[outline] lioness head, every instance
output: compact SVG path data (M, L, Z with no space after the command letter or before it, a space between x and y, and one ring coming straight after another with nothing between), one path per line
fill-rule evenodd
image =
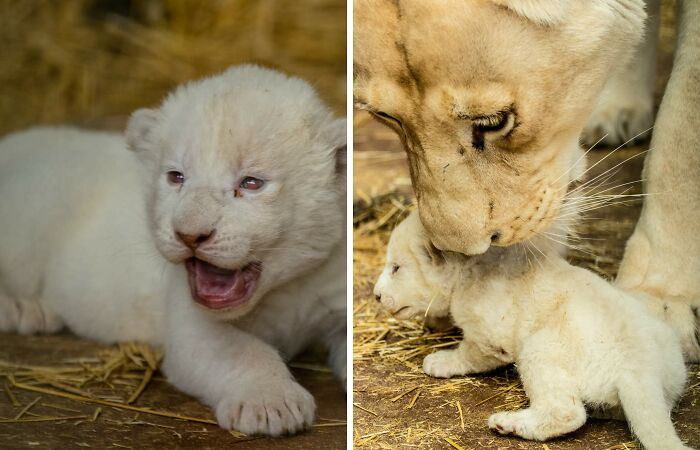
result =
M435 318L448 316L451 290L457 284L454 278L458 272L458 266L445 255L434 247L426 235L418 214L415 210L393 230L388 246L385 266L375 285L374 294L377 300L396 317L404 319L419 315L424 315Z
M356 106L369 111L399 134L407 152L413 185L422 221L436 247L473 255L485 252L491 244L506 246L525 240L546 228L557 215L569 183L581 175L585 167L578 141L582 129L610 70L631 54L643 31L644 13L642 0L447 0L428 2L421 0L358 0L354 2L354 93Z
M186 265L192 297L199 304L228 318L238 317L250 311L265 293L315 267L326 258L343 235L346 127L345 120L336 118L305 81L255 66L238 66L214 77L192 82L178 88L156 109L145 109L134 112L127 128L127 142L152 169L153 193L150 205L152 224L158 250L169 260Z

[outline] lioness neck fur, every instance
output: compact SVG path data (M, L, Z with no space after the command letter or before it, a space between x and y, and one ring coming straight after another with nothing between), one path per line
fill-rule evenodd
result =
M300 431L313 423L315 405L312 396L294 380L284 361L317 340L330 346L330 361L338 377L345 383L345 173L345 121L334 117L306 82L255 66L239 66L216 76L184 85L173 92L159 108L135 112L125 135L60 128L35 129L6 137L0 143L0 279L0 331L53 332L64 324L78 335L105 342L140 340L165 348L164 371L174 385L214 407L220 426L245 432L275 435Z
M687 378L679 341L671 328L651 314L643 303L584 269L569 265L563 258L554 257L527 264L524 250L518 246L505 249L494 248L482 255L469 257L449 253L435 254L415 211L393 231L388 249L386 266L374 289L383 305L405 317L425 314L430 308L436 316L449 312L455 324L462 329L464 337L457 348L435 352L424 359L423 368L427 374L440 378L486 372L514 362L531 405L527 409L493 414L488 421L489 427L502 434L515 434L527 439L546 440L578 429L587 420L584 405L597 409L622 408L631 428L647 449L688 449L677 436L670 418L670 411L682 393Z

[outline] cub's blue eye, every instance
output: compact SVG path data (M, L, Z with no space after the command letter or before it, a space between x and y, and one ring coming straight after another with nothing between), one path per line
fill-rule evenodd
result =
M166 174L168 182L173 185L181 185L184 183L185 179L184 175L180 172L176 171L170 171Z
M261 189L265 185L265 181L257 178L251 177L246 177L240 182L239 186L241 189L250 190L252 191Z

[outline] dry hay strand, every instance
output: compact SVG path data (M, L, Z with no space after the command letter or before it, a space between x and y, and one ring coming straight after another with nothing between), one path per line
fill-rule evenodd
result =
M15 385L51 388L83 397L125 404L131 404L135 402L151 380L161 360L161 353L146 345L139 343L125 343L102 351L95 357L63 360L59 366L39 366L0 361L0 376L4 376Z
M158 103L168 91L182 82L220 71L233 64L256 63L282 70L308 79L341 114L345 110L346 50L346 2L339 0L301 0L293 2L278 0L148 0L118 3L95 0L74 0L69 2L21 1L2 0L0 4L0 41L3 47L0 68L0 134L38 123L55 123L70 122L93 125L99 118L119 116L116 126L123 123L122 116L140 107Z
M17 400L13 388L42 395L62 398L78 402L99 405L137 413L212 425L218 425L214 417L196 417L135 404L157 373L162 356L161 352L145 344L133 342L125 343L100 351L96 357L65 359L54 366L41 366L9 362L0 360L0 376L5 378L4 391L13 406L22 409L12 418L0 417L0 423L17 423L54 421L58 422L73 421L77 424L86 421L96 422L102 410L99 406L90 415L82 414L77 410L47 403L39 403L42 407L74 413L67 415L56 415L36 414L31 411L43 397L37 397L31 402L24 406ZM321 418L314 428L337 427L346 427L346 421ZM294 365L308 370L325 371L329 369L311 364L295 363ZM170 427L166 425L154 424L135 418L121 424L142 424L160 427ZM246 438L245 434L235 431L228 431L233 437Z
M64 360L55 366L41 366L0 361L0 377L5 377L4 390L14 407L21 406L12 390L14 388L47 396L58 397L80 402L88 403L141 413L210 424L217 424L213 419L192 417L171 412L133 405L151 382L162 358L162 354L143 343L126 343L100 351L96 357L90 357ZM37 397L34 401L26 405L12 418L0 418L0 423L11 423L76 420L80 422L85 421L97 421L102 409L98 406L91 415L80 414L62 415L38 415L30 412L42 397ZM49 404L40 405L69 412L79 413L79 411Z
M12 390L14 388L45 395L161 416L206 423L216 423L212 420L196 418L134 405L151 381L157 370L162 357L161 353L143 343L126 343L100 351L96 357L90 357L62 360L57 366L41 366L0 361L0 377L5 377L4 389L13 406L21 406ZM27 405L13 418L1 418L0 422L7 423L80 419L96 421L102 409L98 407L91 416L77 415L22 417L37 403L39 396L35 401ZM55 409L62 409L71 412L79 412L62 407L51 406Z
M353 204L353 225L364 234L369 234L381 231L389 231L395 227L399 222L405 218L414 206L413 201L409 196L393 192L373 197L368 196L363 191L359 190L355 193L360 199Z

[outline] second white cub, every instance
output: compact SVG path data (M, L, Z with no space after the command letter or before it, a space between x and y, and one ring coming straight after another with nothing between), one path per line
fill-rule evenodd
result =
M525 250L519 246L505 248L493 247L483 255L469 256L437 251L427 238L417 213L413 212L392 234L388 249L386 265L375 287L375 295L392 313L404 318L415 315L441 316L449 312L464 337L457 348L435 352L424 359L423 368L428 375L442 378L484 372L515 362L530 404L528 408L492 414L488 426L502 434L514 434L527 439L545 440L576 430L586 422L586 408L622 410L632 429L647 449L687 449L677 436L670 418L670 411L684 390L686 372L679 341L673 330L650 313L645 305L587 270L571 265L556 255L537 261L528 261Z

